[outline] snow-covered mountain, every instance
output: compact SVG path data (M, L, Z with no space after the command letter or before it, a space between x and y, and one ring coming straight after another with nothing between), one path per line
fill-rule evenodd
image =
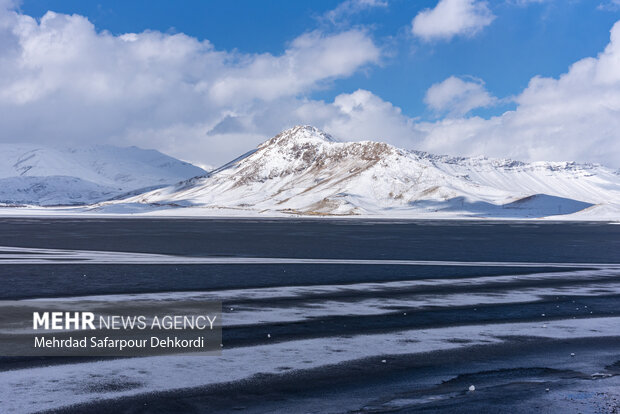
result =
M481 158L457 158L404 150L379 142L338 142L314 127L298 126L283 132L262 144L256 149L204 176L97 207L103 211L113 211L121 206L194 207L186 210L198 214L211 214L224 211L228 214L273 214L419 216L520 217L539 217L571 214L620 216L620 172L599 165L564 162L546 162L524 163L516 161Z
M168 185L199 175L206 174L204 170L193 165L168 156L154 150L145 150L134 147L124 148L109 146L95 146L76 148L59 148L30 144L0 144L0 203L13 205L26 204L48 205L69 204L85 204L109 199L130 192L140 191Z

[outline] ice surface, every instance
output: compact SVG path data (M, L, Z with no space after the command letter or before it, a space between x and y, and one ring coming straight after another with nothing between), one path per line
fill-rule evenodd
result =
M460 348L469 346L504 342L506 337L523 336L547 338L605 337L617 335L620 318L615 317L576 319L550 321L544 329L540 323L517 323L463 326L431 329L400 331L396 333L298 340L276 343L266 338L266 345L224 349L222 357L198 357L170 356L124 359L4 371L0 373L0 404L6 413L28 413L65 407L76 404L147 393L211 385L246 379L258 374L281 374L281 367L289 367L289 371L322 367L375 356L379 362L383 355L399 355Z

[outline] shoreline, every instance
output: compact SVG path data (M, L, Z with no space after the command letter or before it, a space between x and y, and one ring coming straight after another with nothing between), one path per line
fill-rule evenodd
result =
M597 223L620 224L620 217L616 218L602 217L598 218L588 217L565 217L559 216L533 217L477 217L453 215L434 215L428 214L418 215L312 215L279 213L275 214L265 214L259 213L243 215L219 214L167 214L160 210L152 212L130 213L105 213L84 211L76 212L64 212L55 207L53 211L44 211L45 207L33 209L29 207L0 207L0 219L13 218L20 218L77 219L81 218L120 219L143 219L220 220L272 220L293 221L297 220L312 221L361 221L368 220L386 222L394 221L401 222L410 222L414 221L423 222L474 222L497 223L507 222L512 223Z

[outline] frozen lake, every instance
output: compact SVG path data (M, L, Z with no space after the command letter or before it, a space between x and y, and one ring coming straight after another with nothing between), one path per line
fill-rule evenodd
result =
M5 358L0 361L0 404L5 412L20 413L62 408L66 412L323 412L436 412L500 412L565 411L598 412L619 403L620 349L620 226L602 223L504 222L474 221L173 219L0 219L1 299L69 297L73 300L134 298L160 301L187 298L222 300L224 306L223 355L219 357L158 357L121 359Z

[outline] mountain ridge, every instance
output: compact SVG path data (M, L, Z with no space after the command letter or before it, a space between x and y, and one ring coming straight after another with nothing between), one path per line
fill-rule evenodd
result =
M257 148L205 176L115 202L119 204L151 205L244 211L261 214L342 215L438 215L455 212L467 217L535 217L558 214L571 214L602 204L620 205L620 172L595 164L580 164L572 162L541 162L527 163L505 159L454 157L404 150L382 142L367 141L341 142L314 127L305 125L293 127L260 144ZM528 202L511 204L523 199Z

